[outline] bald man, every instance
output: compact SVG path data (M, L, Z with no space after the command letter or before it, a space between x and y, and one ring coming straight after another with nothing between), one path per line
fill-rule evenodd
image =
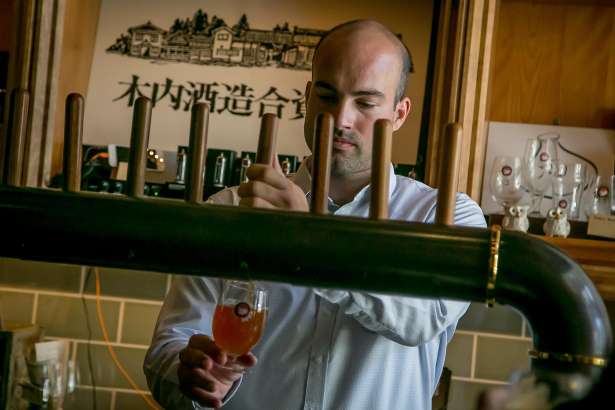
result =
M216 345L211 332L212 315L223 286L221 279L180 277L175 280L162 308L144 368L152 394L166 408L224 407L230 409L351 409L430 409L432 396L443 368L446 349L459 319L467 309L467 303L324 289L311 289L282 284L258 283L269 292L270 304L266 328L262 338L253 351L234 359ZM306 86L307 111L304 132L307 145L312 146L314 119L319 112L330 112L336 120L330 186L329 210L331 214L367 217L369 211L372 135L374 122L382 117L391 120L395 132L402 126L410 111L411 103L404 93L411 62L407 48L385 26L373 21L352 21L336 27L326 34L317 47L313 60L312 79ZM210 199L210 203L302 211L307 211L310 197L310 163L308 159L292 178L285 178L275 166L255 165L248 170L249 182L220 192ZM395 175L390 169L389 218L408 221L434 222L437 191L415 180ZM480 208L465 195L457 194L455 224L484 227L485 222ZM250 370L246 373L229 369ZM357 254L357 259L370 256Z

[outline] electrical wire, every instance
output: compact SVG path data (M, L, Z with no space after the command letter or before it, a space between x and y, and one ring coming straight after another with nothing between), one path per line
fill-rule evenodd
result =
M107 347L113 361L120 372L122 374L133 390L135 390L147 404L152 409L157 410L161 410L161 407L149 396L141 392L138 386L128 373L119 360L111 344L102 312L100 295L101 295L100 277L98 268L94 267L96 290L96 302L98 321L102 332L106 347Z
M91 347L92 333L87 306L85 295L85 290L87 286L92 271L88 268L81 293L81 300L84 312L85 320L87 331L87 357L88 367L92 388L92 396L93 404L92 406L93 410L96 410L96 385L94 373L93 369L92 360Z

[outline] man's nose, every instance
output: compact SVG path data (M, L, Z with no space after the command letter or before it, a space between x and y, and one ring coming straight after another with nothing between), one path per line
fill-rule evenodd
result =
M335 106L333 114L334 118L334 125L336 129L346 130L351 129L354 121L354 113L351 106L350 101L340 100L338 104Z

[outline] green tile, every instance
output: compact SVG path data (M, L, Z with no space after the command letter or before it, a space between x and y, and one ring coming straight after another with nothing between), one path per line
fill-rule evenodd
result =
M470 377L471 373L471 364L472 354L473 336L467 335L456 334L448 345L447 349L445 365L447 367L451 370L453 376Z
M112 296L153 300L163 300L166 293L167 281L167 274L153 272L123 269L109 268L99 267L101 283L101 294ZM95 283L94 276L92 273L85 287L87 293L95 293Z
M447 410L473 410L478 408L477 406L479 395L486 390L494 387L494 385L454 380L452 380L449 395Z
M138 409L149 409L148 405L140 394L134 393L129 393L117 392L116 397L115 410ZM147 395L151 398L150 394Z
M39 295L39 299L36 322L45 328L45 334L49 336L64 337L82 339L88 339L88 330L86 318L81 298L43 295ZM101 305L106 326L111 340L114 342L117 334L117 327L119 311L119 303L110 301L101 301ZM95 300L86 300L86 304L90 326L93 340L102 340L103 338L97 317Z
M530 363L528 354L528 350L532 347L531 343L527 341L488 337L478 337L475 377L481 379L485 379L501 381L508 381L513 373L528 368Z
M91 389L87 389L77 388L74 392L66 396L64 402L63 410L73 410L94 409L93 405L94 397ZM111 402L111 392L98 390L95 392L96 402L96 409L106 410L110 408Z
M81 274L81 267L78 265L72 265L52 263L30 261L8 258L0 258L0 284L8 286L78 292L79 290Z
M458 329L463 330L482 332L496 333L516 335L520 336L522 329L522 317L520 313L512 307L497 305L493 308L487 308L484 304L473 302L467 312L459 322Z
M115 388L130 388L129 384L124 378L114 363L106 346L98 345L91 345L92 366L94 374L94 379L97 386ZM143 373L142 366L146 351L145 349L140 349L114 346L113 348L120 362L141 390L148 390L147 384ZM88 364L87 344L79 343L77 353L77 365L81 379L81 384L87 385L91 385L91 379Z
M149 345L150 344L157 318L161 307L159 306L131 303L126 303L125 305L123 325L121 341L124 343L128 343Z
M27 324L32 323L32 313L34 296L33 294L17 292L8 292L0 291L0 311L2 315L2 319L5 321Z

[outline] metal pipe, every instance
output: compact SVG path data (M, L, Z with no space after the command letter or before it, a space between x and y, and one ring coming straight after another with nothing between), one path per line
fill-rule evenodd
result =
M439 224L453 225L456 199L456 192L460 159L462 135L462 127L456 123L448 123L445 129L444 136L442 141L440 170L439 172L438 195L435 222Z
M312 156L312 181L310 210L312 214L325 215L328 213L328 200L331 160L331 156L334 128L334 119L332 115L328 113L320 113L317 117L313 141Z
M372 160L370 215L370 219L388 219L389 189L390 166L391 162L392 132L392 125L391 121L384 119L378 119L374 125Z
M196 206L178 201L140 200L84 192L77 197L62 192L25 188L18 189L0 186L0 225L12 234L0 236L0 255L25 259L150 270L192 275L275 281L307 286L327 287L440 298L483 301L487 298L485 271L493 243L489 230L395 221L369 221L351 217L317 216L306 213L282 212L238 207ZM551 354L547 360L538 355L533 361L533 368L541 378L548 379L550 373L581 372L594 377L600 374L600 368L588 363L598 364L611 352L611 329L604 305L594 286L577 264L559 249L539 240L516 232L502 231L499 249L499 272L492 293L498 303L516 306L532 324L535 350ZM558 353L589 360L570 363L558 362ZM229 234L235 226L251 232L250 236ZM84 223L85 214L94 216Z
M27 125L29 106L29 91L22 89L14 89L11 93L10 100L9 115L7 125L7 139L5 147L4 174L4 183L17 187L22 185L22 172L24 160L27 132Z
M141 96L136 100L133 113L128 170L127 181L127 194L132 197L144 197L145 168L146 170L147 152L151 122L152 106L151 101L147 97Z
M67 96L65 107L64 149L63 173L64 177L63 186L63 190L69 192L79 192L81 185L81 172L82 150L83 130L84 98L80 94L72 93Z
M203 203L203 195L205 175L209 112L210 108L207 103L198 103L193 105L191 113L190 137L187 167L188 169L186 184L187 189L185 197L186 201L196 204Z
M278 119L275 114L267 113L262 116L256 158L256 163L263 164L273 165L274 163L276 151L277 137Z

